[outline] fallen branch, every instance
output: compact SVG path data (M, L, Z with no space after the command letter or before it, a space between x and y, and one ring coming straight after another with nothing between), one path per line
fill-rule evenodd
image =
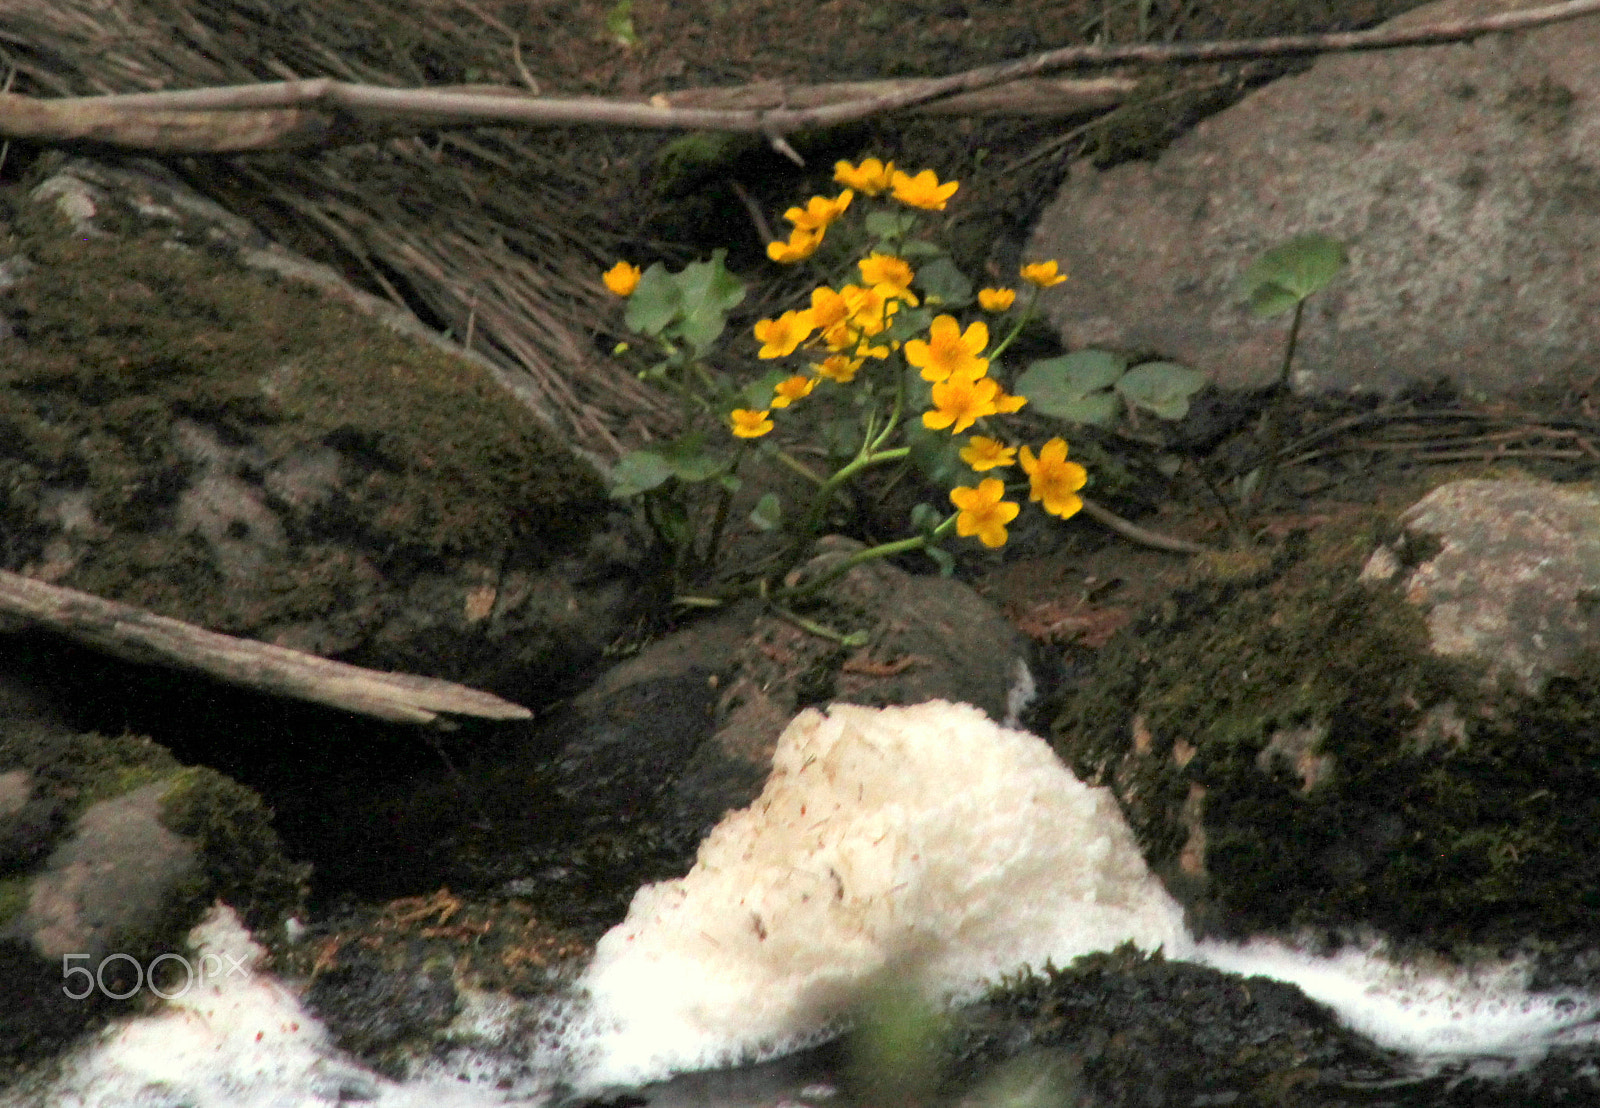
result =
M464 716L495 720L529 719L530 710L482 691L434 678L370 670L283 647L230 636L93 595L0 570L0 612L15 615L127 661L198 671L230 684L395 722L450 726L442 716Z
M0 136L50 142L86 142L147 151L221 153L337 144L444 127L507 124L529 126L590 126L765 133L778 145L784 134L804 129L834 126L900 110L988 111L999 87L1063 70L1135 65L1184 65L1436 45L1531 28L1600 13L1600 0L1568 0L1521 11L1400 28L1195 43L1142 43L1066 47L941 78L817 86L753 86L736 90L693 90L655 96L646 102L583 98L547 98L509 89L394 89L321 78L191 90L45 100L0 93ZM1114 94L1119 86L1102 84L1091 87L1090 99ZM1074 83L1057 84L1059 95L1071 96Z

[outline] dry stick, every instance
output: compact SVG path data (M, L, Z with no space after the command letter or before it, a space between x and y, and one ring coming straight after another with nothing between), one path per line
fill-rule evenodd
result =
M1154 532L1138 526L1089 499L1080 495L1084 513L1114 532L1131 541L1157 549L1186 554L1214 553L1214 548L1187 540Z
M0 94L0 135L55 141L77 139L149 149L218 150L264 149L272 145L315 145L367 136L351 135L351 120L410 129L493 123L537 125L588 125L762 133L778 137L798 129L834 126L1060 70L1135 64L1190 64L1435 45L1546 25L1600 12L1600 0L1571 0L1522 11L1410 27L1185 44L1140 43L1067 47L940 78L896 83L890 92L807 108L778 107L736 110L673 107L666 96L644 104L592 98L540 98L496 92L391 89L321 78L194 90L45 100ZM253 112L253 119L228 121L226 113Z
M366 669L280 646L230 636L93 595L0 570L0 613L21 617L124 660L202 672L224 682L396 722L449 726L448 714L507 721L532 718L529 710L486 692L434 678Z

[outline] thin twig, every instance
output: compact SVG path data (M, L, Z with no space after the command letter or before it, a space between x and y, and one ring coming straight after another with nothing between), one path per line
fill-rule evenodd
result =
M1213 548L1187 540L1147 530L1129 521L1080 494L1084 513L1116 533L1133 542L1156 549L1185 554L1197 554L1214 552Z

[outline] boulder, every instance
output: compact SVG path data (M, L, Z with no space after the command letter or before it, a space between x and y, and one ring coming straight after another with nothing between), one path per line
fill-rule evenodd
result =
M1044 294L1045 310L1070 347L1093 345L1158 353L1207 371L1224 387L1258 387L1277 379L1288 318L1258 320L1241 304L1235 282L1261 251L1302 233L1321 232L1349 245L1350 265L1333 284L1307 302L1292 384L1302 392L1395 391L1410 381L1446 377L1469 390L1501 395L1564 379L1600 356L1600 184L1600 20L1588 18L1462 44L1324 57L1306 72L1269 85L1180 138L1155 163L1127 163L1101 172L1081 163L1037 224L1028 256L1059 258L1074 280ZM1541 0L1448 0L1409 12L1389 25L1404 26L1533 6Z
M71 732L46 711L29 709L0 688L0 967L0 1059L15 1061L54 1050L116 1010L193 984L198 967L186 955L185 935L216 900L226 900L255 926L269 932L302 905L308 870L285 859L266 808L255 794L210 769L180 766L162 747L136 736L111 737Z
M1456 482L1441 487L1396 519L1376 510L1355 523L1291 541L1273 554L1237 553L1207 559L1175 599L1132 624L1102 650L1093 676L1070 696L1056 726L1057 749L1081 777L1114 788L1151 864L1185 904L1198 929L1234 933L1306 926L1372 926L1390 934L1450 944L1577 941L1600 925L1600 658L1590 623L1592 537L1600 516L1594 489L1509 480Z
M842 635L857 635L848 645L752 603L677 633L613 670L574 703L575 718L561 727L567 737L558 764L558 793L605 821L645 815L660 823L659 835L690 851L726 811L749 804L764 786L778 738L799 709L838 701L880 707L943 699L974 704L997 721L1013 723L1032 690L1025 639L992 605L958 580L911 575L884 560L859 565L827 587L805 618ZM825 572L861 545L837 536L822 539L800 576Z
M536 706L578 686L655 591L653 545L607 497L592 465L562 444L506 377L322 270L279 249L154 166L56 160L27 191L14 191L12 231L0 244L0 439L0 567L218 630L378 668L445 677Z

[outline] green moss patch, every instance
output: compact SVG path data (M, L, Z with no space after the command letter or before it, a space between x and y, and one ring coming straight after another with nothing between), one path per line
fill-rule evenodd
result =
M494 561L512 550L540 553L584 532L606 503L598 478L478 366L416 344L298 284L241 270L231 259L142 232L122 238L69 235L51 216L24 208L4 252L32 263L0 299L0 311L16 333L0 366L0 519L9 529L0 553L13 570L39 559L54 525L40 518L44 497L79 496L97 529L65 583L222 628L325 614L371 586L372 565L385 574L469 552ZM230 476L252 485L286 528L283 556L242 590L225 579L204 541L173 526L179 500L205 467L180 440L187 426L197 426L240 459ZM340 478L302 501L264 480L320 453L339 456Z
M1396 935L1482 942L1591 932L1600 922L1600 664L1592 660L1533 700L1487 687L1481 669L1433 656L1422 616L1392 590L1358 583L1359 568L1385 528L1377 513L1336 537L1294 541L1267 558L1235 555L1200 568L1190 587L1125 631L1100 654L1095 677L1070 699L1056 724L1056 747L1080 776L1114 787L1151 862L1188 901L1199 923L1229 929L1367 922Z

